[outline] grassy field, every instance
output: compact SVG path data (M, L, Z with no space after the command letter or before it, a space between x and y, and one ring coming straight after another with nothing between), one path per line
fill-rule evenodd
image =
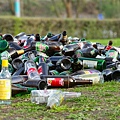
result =
M55 108L56 109L48 109L46 108L46 104L42 104L38 105L31 103L30 98L30 94L28 94L21 96L12 98L12 104L9 106L5 106L7 105L0 106L0 120L46 120L120 120L120 81L119 83L115 82L104 82L106 83L90 86L82 87L78 87L66 89L61 89L64 91L70 91L81 92L81 96L77 98L67 99L69 100L64 100L60 106Z
M115 38L111 39L91 39L89 40L88 38L89 41L94 42L98 42L104 45L107 45L108 41L111 40L113 41L113 46L119 47L120 45L120 38L114 39Z
M90 86L76 87L67 89L62 89L60 90L67 91L81 92L81 96L77 98L67 99L69 100L64 100L60 106L55 108L56 109L48 109L46 108L46 104L40 104L38 105L31 103L30 98L30 94L26 94L18 97L12 97L12 104L7 106L8 105L1 105L0 108L0 120L120 120L120 82L110 81L112 82L106 82L102 84L98 84ZM90 40L90 41L104 43L102 44L107 44L108 40ZM120 39L114 39L114 46L119 46L119 43Z

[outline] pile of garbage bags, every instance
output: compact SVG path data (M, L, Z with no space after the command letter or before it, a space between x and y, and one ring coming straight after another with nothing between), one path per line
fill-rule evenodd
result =
M17 95L15 94L21 93L28 92L34 89L42 90L46 88L66 88L73 87L77 85L86 85L91 84L101 83L112 80L119 81L120 77L120 63L119 65L120 57L120 48L111 45L107 46L96 42L94 43L83 38L74 37L68 36L66 30L58 34L47 33L45 36L41 37L40 34L27 34L24 32L19 33L18 35L14 36L10 34L0 34L0 54L6 50L9 54L9 71L12 77L12 95ZM1 58L0 60L0 69L1 67Z

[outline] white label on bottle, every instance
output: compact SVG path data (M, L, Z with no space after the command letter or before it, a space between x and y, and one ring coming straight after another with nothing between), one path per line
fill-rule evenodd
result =
M55 80L55 78L47 78L47 82L48 86L51 86L53 80Z
M96 68L97 66L97 61L95 61L83 60L83 68Z

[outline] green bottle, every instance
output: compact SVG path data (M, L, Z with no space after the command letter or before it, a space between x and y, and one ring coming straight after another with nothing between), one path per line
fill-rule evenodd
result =
M72 69L73 73L74 71L81 70L83 68L82 61L77 58L74 58L72 63L72 67L71 65Z
M81 58L77 58L82 61L83 65L83 69L86 69L93 68L98 70L101 71L105 69L106 69L106 61L102 59L94 58L80 57Z
M36 90L38 88L30 87L26 87L19 84L12 84L12 96L21 96L25 94L31 93L32 90ZM19 76L18 75L18 77L19 77Z
M72 72L71 68L70 70L64 71L59 74L60 75L70 75Z
M111 49L109 50L105 53L106 57L110 57L114 59L113 60L117 61L117 60L119 53L117 50Z
M9 43L4 39L0 36L0 53L1 53L9 48Z
M87 47L85 48L79 49L75 51L75 55L77 58L82 57L94 58L98 55L100 54L98 50L93 47ZM86 43L85 45L87 45ZM89 45L90 45L90 44L89 43ZM85 47L85 46L84 45L84 47Z
M50 70L49 73L51 75L59 75L59 72L56 70Z
M45 41L49 41L47 40L53 36L54 35L50 32L48 32L45 36L40 39L40 40Z

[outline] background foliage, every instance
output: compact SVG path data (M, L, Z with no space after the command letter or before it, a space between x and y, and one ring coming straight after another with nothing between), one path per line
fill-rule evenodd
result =
M55 34L59 33L65 30L67 31L68 36L77 37L81 38L84 37L90 39L108 38L119 38L120 36L120 29L119 24L120 26L120 20L115 19L103 20L102 21L95 19L88 20L86 19L71 19L51 18L38 18L28 17L24 18L8 17L0 17L0 32L4 34L7 33L14 35L18 34L20 32L26 32L26 34L33 34L38 33L42 36L44 36L49 32L53 32L51 33Z
M9 33L15 35L22 31L27 33L26 34L38 33L42 35L40 36L43 36L47 34L47 32L51 32L55 34L62 32L64 30L66 30L69 36L83 37L91 39L108 38L116 38L120 37L120 7L120 0L68 0L20 0L21 12L21 18L12 17L10 17L15 15L14 10L14 4L15 0L0 0L0 16L4 16L0 18L0 32L3 33ZM98 19L98 14L102 14L104 19L102 20Z
M102 13L103 14L105 18L120 18L120 0L20 0L21 6L21 16L26 16L37 17L35 16L44 17L57 17L64 18L68 17L75 18L97 18L98 14ZM14 1L16 0L0 0L0 15L14 15Z

